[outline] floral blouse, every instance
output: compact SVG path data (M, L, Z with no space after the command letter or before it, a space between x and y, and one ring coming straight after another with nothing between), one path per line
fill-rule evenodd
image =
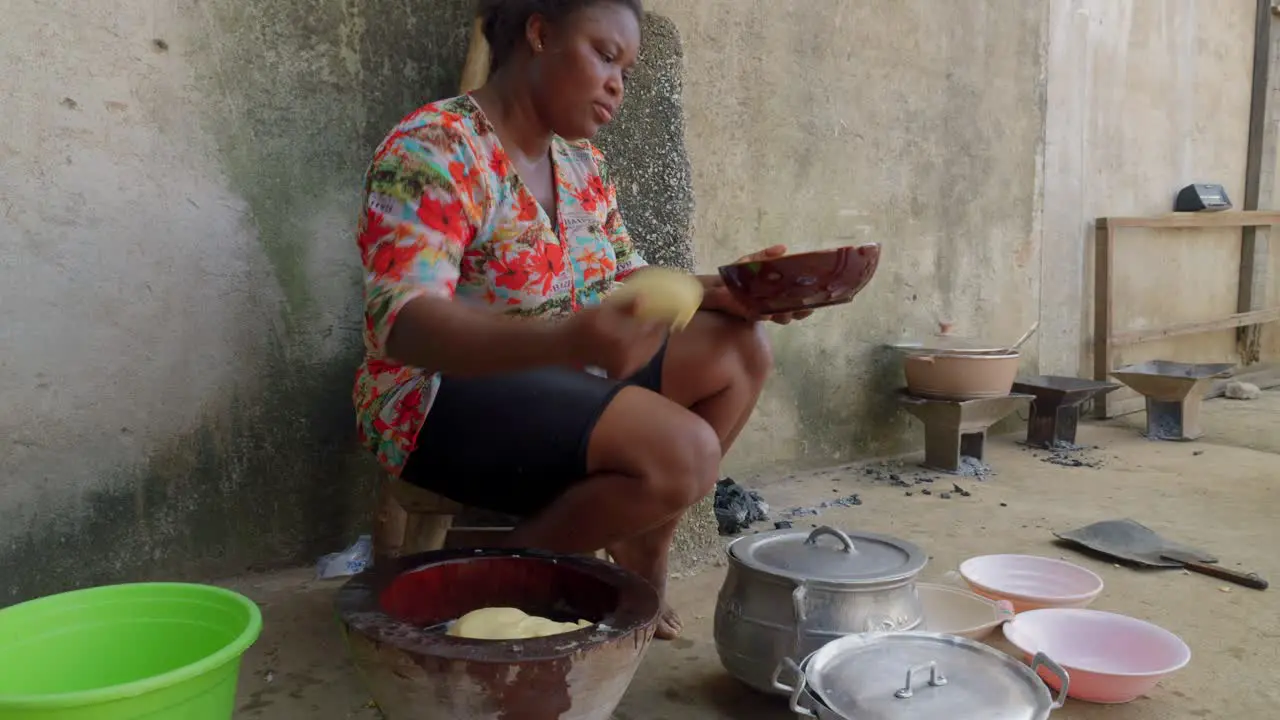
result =
M469 94L424 106L403 120L379 146L368 173L357 238L364 268L365 358L358 371L353 395L361 441L387 471L398 477L415 444L439 385L439 374L401 364L385 355L385 342L400 309L418 296L458 297L516 315L562 317L600 301L618 280L647 264L634 248L620 215L603 154L588 142L554 138L551 150L558 198L557 217L552 221L517 175L489 121Z

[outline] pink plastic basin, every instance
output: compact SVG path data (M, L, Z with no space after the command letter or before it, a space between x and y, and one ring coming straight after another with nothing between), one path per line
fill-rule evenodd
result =
M1043 652L1063 667L1070 677L1068 697L1094 703L1116 704L1129 702L1152 690L1161 680L1187 665L1191 656L1190 649L1178 636L1153 624L1124 615L1084 609L1043 609L1020 614L1004 626L1005 637L1029 659L1037 652ZM1059 685L1053 675L1042 670L1040 674L1047 684L1057 690Z
M961 563L959 574L975 593L993 600L1008 600L1018 613L1045 608L1083 608L1093 602L1104 589L1102 578L1087 569L1062 560L1030 555L1001 554L976 557Z

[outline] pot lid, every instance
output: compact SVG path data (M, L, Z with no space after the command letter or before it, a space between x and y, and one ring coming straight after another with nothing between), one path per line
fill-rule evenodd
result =
M924 568L928 558L920 548L909 542L874 533L847 533L825 526L810 531L785 529L742 538L731 544L729 552L745 565L769 574L787 577L795 580L840 583L878 583L913 578Z
M972 338L951 334L947 332L939 332L932 335L917 339L903 339L888 346L894 349L909 353L928 353L932 352L956 354L975 353L988 353L1006 351L1008 347L998 345Z
M1043 720L1065 700L1068 681L1065 671L1041 654L1035 657L1032 669L1017 660L977 642L950 635L919 632L852 634L832 642L810 656L803 665L804 678L813 695L841 717L862 720L969 720ZM1047 674L1060 680L1062 686L1056 702L1036 672L1042 664Z
M893 349L906 353L936 353L959 354L986 354L1008 352L1009 348L979 341L950 338L944 336L923 341L902 341L889 345Z

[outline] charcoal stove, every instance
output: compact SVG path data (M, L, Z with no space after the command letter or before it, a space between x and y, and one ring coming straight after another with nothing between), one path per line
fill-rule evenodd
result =
M1158 360L1124 367L1110 374L1146 398L1147 437L1154 440L1189 441L1204 436L1199 419L1204 397L1213 381L1227 374L1236 367L1232 364L1196 364Z
M1112 392L1122 387L1118 383L1090 380L1064 376L1045 376L1022 377L1014 382L1013 392L1034 395L1027 427L1026 445L1034 447L1050 449L1075 446L1081 409L1084 403L1098 396Z
M899 394L899 401L906 410L922 422L925 429L925 468L954 474L960 472L964 457L970 457L980 461L984 459L987 431L995 424L1034 399L1034 394L1014 393L1004 396L967 400L945 400L917 397L902 389Z

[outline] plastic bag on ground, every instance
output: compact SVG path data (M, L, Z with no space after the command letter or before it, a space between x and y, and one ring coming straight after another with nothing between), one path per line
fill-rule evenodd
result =
M371 564L373 547L371 535L362 535L351 546L340 552L322 556L317 563L316 578L322 580L353 576L362 572Z

